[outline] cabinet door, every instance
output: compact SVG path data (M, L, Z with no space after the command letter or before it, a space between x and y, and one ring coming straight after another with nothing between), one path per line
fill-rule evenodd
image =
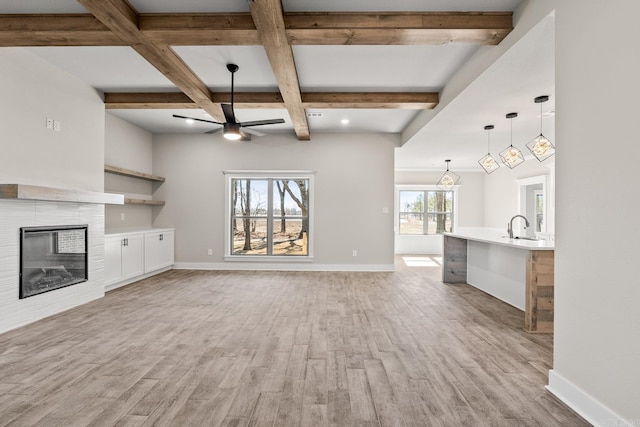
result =
M122 266L121 262L122 246L122 238L118 236L113 237L105 237L105 269L104 278L105 286L120 280L122 276Z
M164 233L163 234L163 238L161 242L161 267L166 267L174 264L174 231L169 231Z
M143 263L144 243L142 234L135 234L124 237L125 241L122 247L122 280L140 275L144 273Z
M154 232L145 234L145 273L146 273L172 265L174 256L174 231L169 231L167 232Z

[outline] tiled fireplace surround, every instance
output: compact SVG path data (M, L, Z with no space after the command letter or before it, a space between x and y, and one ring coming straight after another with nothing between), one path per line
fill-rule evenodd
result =
M13 329L104 296L103 276L104 272L104 204L26 200L0 200L0 333ZM19 299L20 227L73 225L88 224L89 251L88 268L88 281L24 299Z

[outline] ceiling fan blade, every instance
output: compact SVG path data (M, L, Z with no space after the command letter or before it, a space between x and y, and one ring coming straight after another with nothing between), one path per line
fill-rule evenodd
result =
M264 136L267 135L263 133L253 129L242 127L241 128L241 132L257 136Z
M246 130L240 129L240 132L241 136L240 141L250 141L251 139L251 135L248 133L244 131Z
M231 123L236 123L235 116L233 109L233 106L230 104L221 104L222 109L225 117L226 122Z
M173 114L173 117L177 118L186 119L203 122L217 124L222 125L223 123L218 122L209 120L196 118Z
M265 119L267 120L262 120L243 122L241 124L242 127L255 126L286 123L284 119Z
M216 129L213 129L205 132L205 134L213 134L220 133L222 132L224 128L220 128Z

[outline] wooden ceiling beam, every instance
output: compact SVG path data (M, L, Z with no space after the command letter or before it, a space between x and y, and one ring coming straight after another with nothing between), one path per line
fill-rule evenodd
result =
M440 99L438 93L426 92L368 92L364 93L348 92L302 92L301 97L303 108L326 109L345 109L360 108L383 109L431 109L435 107ZM104 93L106 109L196 109L201 108L183 93ZM239 109L257 108L262 109L280 109L285 107L281 94L277 92L236 92L234 95L235 107ZM213 102L228 103L230 99L230 93L212 93Z
M491 45L498 44L513 28L511 12L388 12L339 13L329 12L327 13L287 13L284 17L289 43L299 45L339 45L343 44L362 45L405 45L409 44L434 45L456 42L464 42Z
M290 44L299 45L437 45L454 42L464 42L493 45L499 43L513 28L511 12L372 12L337 13L284 13L285 31ZM202 14L144 14L136 15L137 28L150 42L161 45L261 45L251 13L206 13ZM125 41L91 15L81 14L0 15L0 46L106 46L127 45Z
M294 126L294 130L299 140L310 140L310 133L305 111L302 103L298 78L292 48L286 35L281 0L250 0L250 8L252 17L258 31L258 35L268 57L281 94Z
M202 108L182 93L104 93L105 108L110 109L197 109ZM284 102L279 92L236 92L234 95L234 106L239 109L259 108L262 109L281 109L285 108ZM231 92L221 93L216 92L211 94L213 102L222 103L230 103Z
M0 15L0 46L6 47L11 46L122 46L127 43L119 37L92 15L86 14L41 14L35 15L14 14L10 15Z
M215 119L221 122L224 118L220 105L212 101L210 90L191 70L168 45L159 45L152 42L139 30L139 17L126 0L78 0L87 10L114 33L124 40L145 59L178 87L185 94Z
M151 40L159 44L182 45L227 45L231 46L242 45L261 45L258 33L250 13L209 13L207 14L153 14L140 16L140 30Z
M302 102L305 108L318 109L351 109L355 108L366 109L433 109L439 102L439 93L403 92L369 92L365 93L345 92L330 93L322 92L312 92L310 93L302 92Z

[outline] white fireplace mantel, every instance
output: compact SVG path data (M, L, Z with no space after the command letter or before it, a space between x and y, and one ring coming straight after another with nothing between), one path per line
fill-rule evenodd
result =
M124 196L120 194L116 194L56 188L21 184L0 184L0 199L35 200L83 203L106 204L124 204Z

